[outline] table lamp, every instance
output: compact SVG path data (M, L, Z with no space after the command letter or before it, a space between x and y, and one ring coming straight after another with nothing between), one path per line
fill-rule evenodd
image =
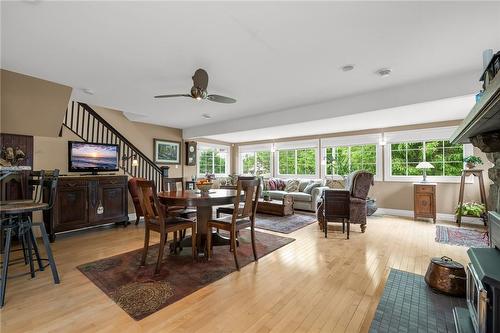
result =
M434 167L431 163L427 162L423 161L425 162L421 162L415 167L418 169L422 169L423 171L423 178L422 182L426 182L426 170L429 169L434 168Z

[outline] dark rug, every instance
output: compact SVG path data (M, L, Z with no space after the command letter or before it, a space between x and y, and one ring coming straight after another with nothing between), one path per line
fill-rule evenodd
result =
M395 269L391 269L383 294L376 310L375 316L371 324L370 333L379 332L451 332L455 333L455 328L452 311L454 307L466 307L466 302L465 298L458 298L435 293L426 284L423 276Z
M488 244L488 236L485 231L481 231L477 230L461 228L436 225L436 236L435 241L441 243L452 245L464 246L469 247L476 247L485 248L489 247Z
M167 248L161 270L158 275L153 275L159 246L155 245L149 249L145 267L140 267L141 249L136 250L78 266L78 269L134 319L139 320L177 301L203 287L231 273L236 271L233 255L229 250L229 246L222 246L214 247L212 260L208 261L201 259L196 262L192 261L191 248L184 248L179 255L168 255ZM294 238L287 238L261 232L256 232L256 247L258 256L262 257L289 243L293 242ZM237 250L239 262L242 267L254 261L250 241L250 231L241 229L239 239L240 245Z
M293 232L313 223L317 221L316 217L313 213L309 213L295 212L295 214L283 217L265 214L256 214L255 226L258 228L272 231L287 234Z

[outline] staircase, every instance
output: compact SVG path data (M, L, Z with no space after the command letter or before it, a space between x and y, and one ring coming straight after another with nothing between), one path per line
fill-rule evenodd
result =
M120 156L119 164L121 169L129 175L133 177L141 177L155 182L158 191L161 191L162 181L162 170L127 139L117 130L88 105L83 103L72 101L68 106L63 123L63 126L70 130L85 142L94 143L99 143L116 144L119 146ZM120 157L129 157L134 155L138 162L138 166L132 166L132 158L124 160Z

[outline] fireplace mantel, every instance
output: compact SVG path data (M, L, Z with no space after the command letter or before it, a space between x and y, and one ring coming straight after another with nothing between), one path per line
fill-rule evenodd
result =
M451 140L454 143L466 143L471 142L474 144L478 141L487 142L487 145L477 146L486 153L500 152L500 74L494 78L480 99L475 105L462 123L452 135ZM494 149L489 146L495 146Z

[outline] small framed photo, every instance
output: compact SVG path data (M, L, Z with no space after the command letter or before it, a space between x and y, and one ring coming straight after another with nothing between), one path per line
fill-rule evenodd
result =
M160 164L180 164L181 148L181 143L176 141L164 140L158 139L154 139L154 162Z

